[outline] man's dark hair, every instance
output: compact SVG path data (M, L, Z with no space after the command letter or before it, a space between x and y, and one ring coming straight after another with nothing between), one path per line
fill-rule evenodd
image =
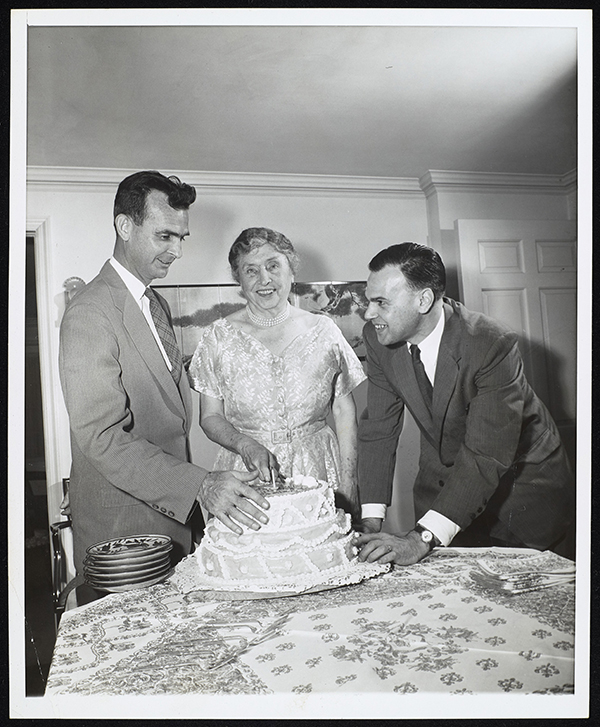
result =
M135 225L141 225L146 217L146 200L149 193L154 190L165 193L170 206L175 209L187 209L196 200L196 192L195 188L183 182L176 176L167 177L157 171L141 171L128 176L120 183L114 201L113 220L120 214L125 214L131 218Z
M442 297L445 291L446 283L446 276L445 267L438 253L432 248L412 242L403 242L403 243L391 246L379 252L369 263L369 269L373 272L378 272L387 266L395 266L399 268L405 277L410 287L416 290L422 290L429 287L433 292L436 300Z

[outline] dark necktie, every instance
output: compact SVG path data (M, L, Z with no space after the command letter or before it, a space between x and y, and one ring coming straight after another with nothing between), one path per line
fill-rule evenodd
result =
M173 329L165 311L154 293L150 288L146 288L145 295L149 299L150 311L157 331L166 353L171 363L171 374L176 384L180 380L182 364L182 358L180 350L177 344Z
M432 407L432 401L433 387L430 380L427 375L423 364L421 360L419 347L417 345L411 344L410 351L416 378L418 385L424 400L430 410Z

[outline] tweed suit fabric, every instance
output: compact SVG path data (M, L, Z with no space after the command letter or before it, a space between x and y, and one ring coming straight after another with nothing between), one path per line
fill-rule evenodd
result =
M178 560L191 551L192 535L189 520L196 507L196 498L207 471L190 463L188 436L191 423L191 396L187 377L182 376L178 385L172 378L145 318L138 305L113 267L107 262L98 275L68 305L61 325L59 363L61 382L70 422L72 463L70 489L76 569L81 570L86 548L93 543L116 537L146 533L170 534L174 542L173 559Z

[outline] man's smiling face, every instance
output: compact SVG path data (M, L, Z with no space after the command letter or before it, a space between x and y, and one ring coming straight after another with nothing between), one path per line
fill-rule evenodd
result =
M146 285L156 278L164 278L168 273L171 263L182 255L182 241L188 234L188 209L174 209L169 205L165 194L153 189L148 195L146 201L146 216L141 225L135 225L129 216L121 235L125 235L123 246L125 260L123 263L127 269Z
M373 323L378 340L382 344L388 346L405 341L411 341L418 337L420 328L422 324L422 317L420 304L421 292L410 287L404 275L398 266L389 265L376 272L371 272L367 280L366 294L369 304L364 317Z

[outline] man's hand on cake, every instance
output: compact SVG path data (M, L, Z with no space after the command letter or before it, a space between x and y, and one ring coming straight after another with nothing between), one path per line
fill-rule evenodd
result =
M270 507L268 501L247 484L257 478L257 472L219 471L210 472L204 480L197 498L200 505L226 525L230 530L241 535L243 531L238 522L254 530L259 530L261 525L268 523L268 518L264 511Z
M272 470L279 471L279 465L274 454L261 444L247 436L239 447L238 451L246 467L250 471L256 471L260 480L264 482L270 482L272 478L271 474Z
M397 565L410 565L418 562L430 552L429 546L420 539L413 531L405 536L398 536L386 533L368 533L360 534L356 540L356 544L359 549L359 560L364 562L393 563Z

